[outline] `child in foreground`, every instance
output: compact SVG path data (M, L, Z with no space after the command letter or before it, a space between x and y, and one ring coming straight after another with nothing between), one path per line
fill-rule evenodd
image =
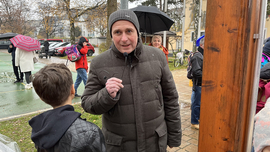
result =
M52 106L54 110L50 110L32 118L29 122L29 124L32 128L32 132L31 137L32 141L34 142L38 152L42 151L65 152L106 152L104 137L100 129L94 124L80 118L81 114L74 111L74 108L71 104L75 94L75 91L72 78L72 75L69 69L63 64L58 64L54 63L46 66L36 73L31 77L34 89L42 101Z

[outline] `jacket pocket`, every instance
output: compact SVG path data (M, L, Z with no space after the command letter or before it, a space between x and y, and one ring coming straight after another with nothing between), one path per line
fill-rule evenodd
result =
M109 131L104 129L104 133L106 146L107 151L115 151L120 152L121 150L121 146L123 137L120 136Z
M158 136L158 142L159 152L166 152L167 144L167 127L165 121L163 121L159 127L155 130Z

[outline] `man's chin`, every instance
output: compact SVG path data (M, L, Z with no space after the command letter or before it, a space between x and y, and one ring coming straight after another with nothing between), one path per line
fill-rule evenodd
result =
M128 53L128 54L132 52L134 50L129 49L125 49L121 48L123 49L119 50L121 53L125 53L124 52Z

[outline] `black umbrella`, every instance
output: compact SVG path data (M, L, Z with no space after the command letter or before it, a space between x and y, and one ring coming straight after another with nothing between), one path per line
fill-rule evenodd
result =
M170 31L166 31L166 33L165 31L166 35L172 36L176 36L176 33ZM163 35L164 34L164 31L159 31L161 32L155 32L154 35Z
M140 5L136 7L131 9L137 16L139 21L140 27L140 32L148 33L150 34L154 34L155 32L164 31L169 31L170 28L174 22L168 15L161 11L156 7L150 6L144 6Z
M19 34L16 33L5 33L0 35L0 39L9 39L14 37L15 36Z

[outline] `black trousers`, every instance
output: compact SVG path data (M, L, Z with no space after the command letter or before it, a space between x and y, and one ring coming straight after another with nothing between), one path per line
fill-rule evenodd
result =
M30 79L31 71L27 71L29 72L24 72L27 84L29 84L31 82Z
M17 81L23 80L23 73L21 71L19 66L15 66L15 60L12 60L13 70L16 77ZM19 74L20 72L20 76L19 78Z
M48 57L48 55L50 59L51 57L49 54L49 50L45 50L46 56L46 60Z

